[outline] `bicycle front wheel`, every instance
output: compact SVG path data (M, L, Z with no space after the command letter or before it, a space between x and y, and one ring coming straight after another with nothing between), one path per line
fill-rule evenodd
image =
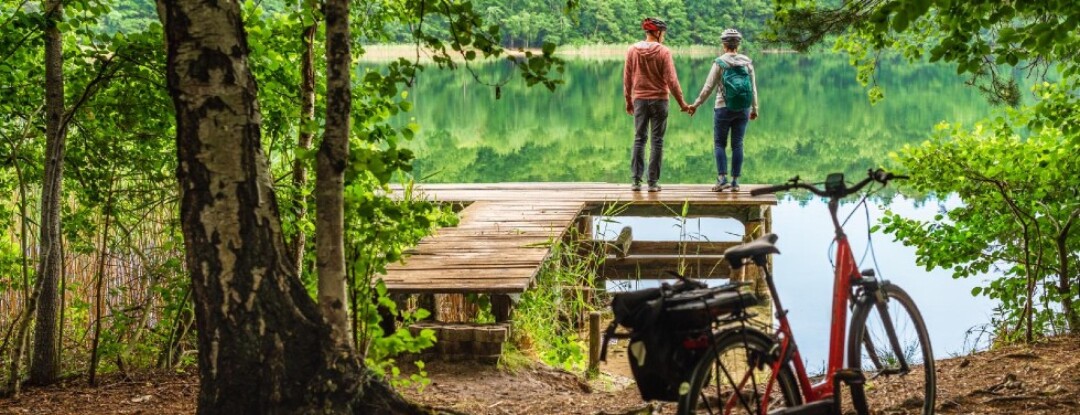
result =
M780 408L795 406L802 403L798 385L790 364L781 365L774 382L769 383L772 367L778 358L774 346L775 342L765 334L752 330L733 330L720 334L717 340L702 356L693 370L690 380L682 385L678 411L679 415L702 414L761 414L763 405L770 411Z
M866 377L867 400L870 408L881 413L933 414L936 396L936 379L933 354L928 333L921 315L909 295L897 286L882 282L879 288L882 301L869 301L858 305L852 315L848 341L848 367L861 369ZM902 368L900 356L906 361L907 369Z

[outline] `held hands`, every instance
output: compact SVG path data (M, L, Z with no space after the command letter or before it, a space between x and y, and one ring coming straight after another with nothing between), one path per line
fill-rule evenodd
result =
M750 120L755 120L758 118L758 114L757 110L752 110L749 117Z
M632 102L626 102L625 107L626 113L629 115L634 115L634 106Z
M680 105L681 111L686 113L690 116L692 117L695 113L697 108L693 105L688 105L682 104Z

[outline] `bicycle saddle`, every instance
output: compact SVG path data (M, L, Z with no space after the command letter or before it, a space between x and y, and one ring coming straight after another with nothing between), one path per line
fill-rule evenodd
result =
M746 258L752 258L756 264L760 265L764 263L765 256L769 254L779 254L780 252L774 244L779 238L776 234L769 233L750 242L738 245L725 250L723 257L729 261L733 269L737 269L742 266Z

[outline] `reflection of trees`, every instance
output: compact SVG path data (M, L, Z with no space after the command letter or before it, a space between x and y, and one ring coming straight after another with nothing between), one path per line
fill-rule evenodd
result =
M417 99L415 116L423 131L410 145L417 152L417 177L440 172L429 180L444 182L555 181L627 181L632 121L621 109L621 62L572 61L567 63L566 83L553 93L513 83L505 86L497 102L491 89L477 86L464 73L427 71L412 93ZM746 141L745 181L754 183L779 182L797 174L809 179L821 178L829 171L855 172L885 163L887 153L901 148L904 144L922 141L935 123L945 119L962 122L980 118L988 111L985 102L947 67L886 61L878 81L891 94L877 106L869 106L864 89L854 82L850 66L840 55L765 55L757 59L762 118L750 124ZM692 120L673 108L665 145L664 182L708 183L715 173L712 151L711 111L704 109ZM680 59L676 62L688 100L696 96L712 61ZM478 68L483 76L500 77L502 68L491 65Z

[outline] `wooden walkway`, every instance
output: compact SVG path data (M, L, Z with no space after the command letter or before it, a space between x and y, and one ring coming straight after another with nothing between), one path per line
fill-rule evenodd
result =
M414 190L426 198L440 202L469 204L461 213L459 226L440 229L411 249L403 262L389 265L383 278L389 292L397 294L448 294L453 293L508 294L521 293L529 288L540 267L550 254L550 242L561 240L580 216L599 215L610 205L621 205L621 214L631 216L678 216L686 205L687 216L729 216L747 225L747 235L769 230L758 228L763 224L768 227L768 206L777 204L773 195L751 197L748 192L754 185L744 186L741 192L711 192L708 185L665 185L660 193L632 192L627 184L595 183L498 183L494 184L436 184L419 186ZM647 256L623 264L640 269ZM725 248L731 244L710 248L712 256L718 255L717 248Z
M526 290L550 252L551 242L560 240L585 206L581 201L512 200L508 201L477 201L460 212L459 226L439 229L435 235L423 239L409 254L404 263L390 264L383 279L389 291L400 294L451 293L472 293L495 294L520 293Z

